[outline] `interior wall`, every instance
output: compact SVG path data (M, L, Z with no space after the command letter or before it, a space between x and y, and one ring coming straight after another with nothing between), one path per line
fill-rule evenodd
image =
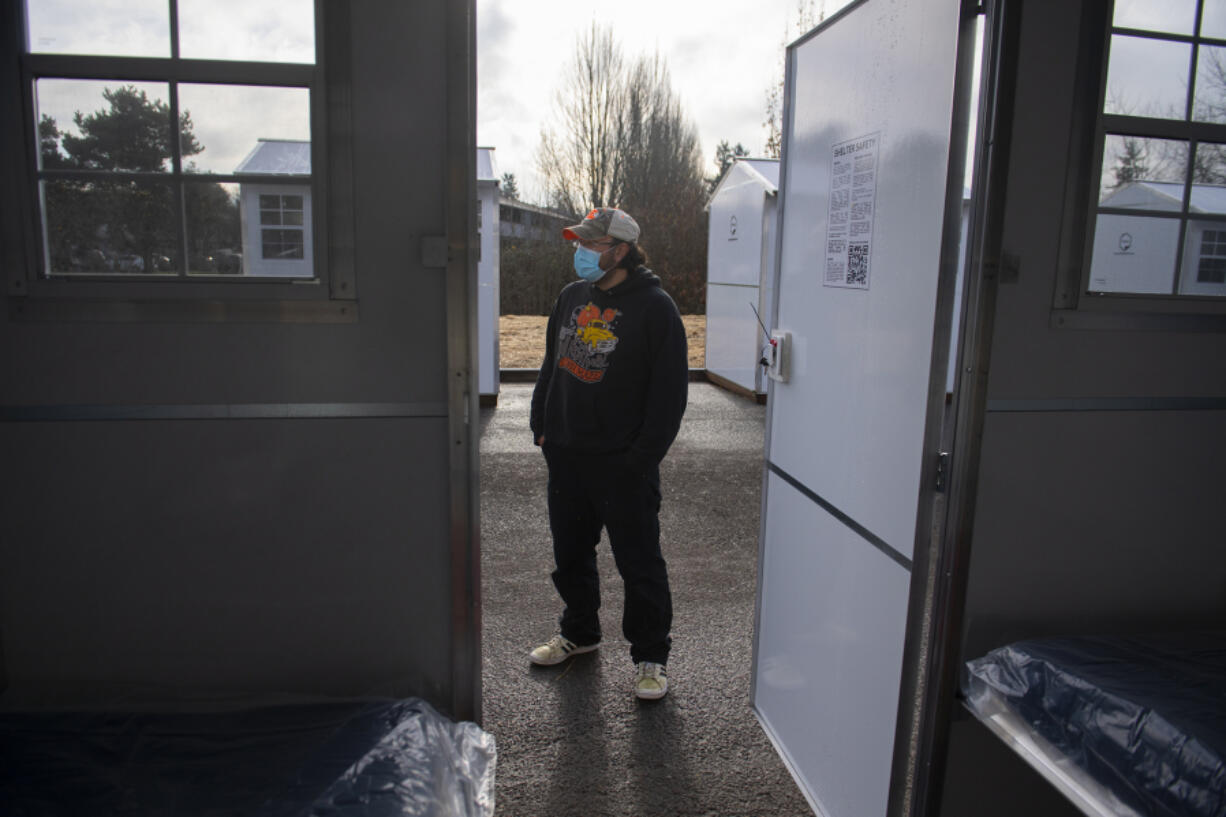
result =
M449 538L454 534L448 387L447 269L423 264L423 238L445 235L448 202L474 192L448 183L465 175L445 162L449 140L463 140L471 163L473 133L447 133L449 94L462 93L471 53L456 54L448 16L464 13L458 3L424 2L331 4L348 16L348 38L328 48L329 70L347 71L351 81L329 103L329 222L352 222L358 319L350 323L265 322L75 322L22 320L11 301L0 314L0 382L4 383L0 433L0 624L11 695L58 686L96 689L100 683L266 692L422 695L447 711L454 707L452 649L476 632L452 632L453 578ZM4 263L30 264L30 247L9 244ZM23 216L8 197L4 216L6 237Z
M1196 405L1219 406L1226 395L1226 334L1147 328L1118 331L1053 328L1052 311L1064 210L1065 175L1080 171L1069 165L1075 67L1079 44L1095 34L1079 32L1081 4L1046 2L1024 4L1002 251L1018 260L1017 278L999 283L966 616L975 649L995 646L1006 634L983 633L981 619L1002 616L1045 630L1101 621L1187 617L1219 624L1226 616L1226 552L1212 511L1211 486L1226 476L1226 414L1219 409L1177 410Z
M1221 333L1186 331L1186 325L1118 330L1054 328L1053 314L1068 174L1085 172L1070 163L1077 50L1099 33L1081 31L1081 3L1023 3L1002 251L1018 260L1016 279L1004 275L999 281L965 613L964 661L1015 639L1067 633L1220 626L1226 625L1226 560L1218 498L1226 470L1226 338ZM981 727L955 722L950 738L942 815L982 814L986 803L1017 806L1019 814L1059 813L1040 803L1050 791L1032 775L1019 771L1020 761L985 748Z

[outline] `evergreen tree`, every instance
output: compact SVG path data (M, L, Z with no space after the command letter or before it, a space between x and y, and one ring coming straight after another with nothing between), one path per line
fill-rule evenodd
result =
M182 220L177 193L171 184L156 180L129 181L103 177L96 180L53 178L44 182L47 235L53 271L122 272L163 272L177 269L179 258L179 225ZM159 173L170 170L173 162L170 105L130 85L102 91L107 106L87 115L77 110L73 117L76 133L60 130L55 119L44 115L39 122L40 153L43 169ZM237 203L221 185L201 182L185 184L189 239L193 255L203 256L210 247L238 247L241 243ZM194 134L190 112L180 113L177 136L182 161L205 150Z
M123 86L117 89L104 89L103 96L110 108L86 116L79 111L74 114L74 122L81 135L63 134L62 145L71 166L89 169L120 171L149 172L169 169L172 156L169 105L159 100L150 100L145 92L132 86ZM183 159L202 152L203 148L193 134L190 113L182 112L180 116L180 149Z
M739 141L733 148L726 140L722 140L717 147L714 161L718 169L715 175L708 180L708 193L713 192L721 179L737 158L749 156L748 152Z
M1113 171L1114 177L1114 188L1118 188L1130 182L1144 180L1149 178L1148 153L1144 144L1140 139L1126 137L1123 141L1123 150L1117 158Z
M509 198L516 199L519 197L519 193L516 179L514 174L509 172L503 174L501 178L501 191L503 195Z

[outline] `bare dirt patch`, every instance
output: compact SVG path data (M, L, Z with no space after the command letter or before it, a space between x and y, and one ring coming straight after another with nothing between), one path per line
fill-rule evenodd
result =
M500 332L499 345L500 367L505 369L524 368L539 368L543 358L545 346L545 330L548 318L544 316L522 315L502 315L500 319ZM706 315L682 315L686 331L690 368L703 368L705 364Z

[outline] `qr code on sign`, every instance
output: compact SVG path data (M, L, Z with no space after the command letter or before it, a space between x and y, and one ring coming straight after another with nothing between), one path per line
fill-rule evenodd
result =
M848 243L848 263L846 273L846 284L863 285L867 283L869 253L869 244L861 242Z

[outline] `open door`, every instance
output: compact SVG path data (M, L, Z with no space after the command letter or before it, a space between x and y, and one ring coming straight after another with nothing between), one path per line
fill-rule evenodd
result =
M963 190L963 164L977 4L955 0L862 0L788 48L776 295L782 364L770 389L752 698L754 710L817 813L827 817L861 817L909 813L916 775L914 741L927 655L923 647L929 552L939 480L940 447Z

